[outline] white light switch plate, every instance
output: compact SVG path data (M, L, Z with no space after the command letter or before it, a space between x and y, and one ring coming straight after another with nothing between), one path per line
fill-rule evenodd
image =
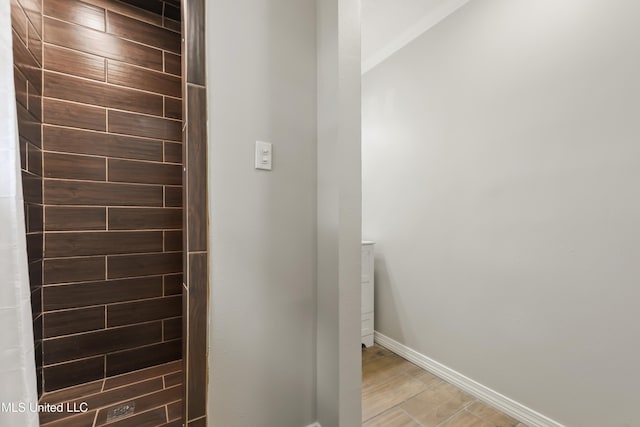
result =
M256 141L255 148L255 169L268 170L272 170L272 144L267 142L260 141Z

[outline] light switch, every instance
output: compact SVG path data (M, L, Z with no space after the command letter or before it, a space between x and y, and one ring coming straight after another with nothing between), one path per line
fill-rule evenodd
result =
M272 170L272 144L267 142L260 141L256 141L255 148L255 168L263 170Z

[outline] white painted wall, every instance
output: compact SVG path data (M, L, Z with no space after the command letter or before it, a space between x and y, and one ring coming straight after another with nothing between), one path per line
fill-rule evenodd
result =
M361 214L361 137L360 0L317 0L318 96L317 189L318 194L317 213L317 305L317 411L319 423L324 427L353 427L361 425L360 268Z
M378 65L395 52L418 37L430 28L436 25L470 0L362 0L362 73L366 72Z
M399 37L409 28L413 27L424 17L431 14L444 3L451 0L362 0L362 60L365 62L386 46L391 41Z
M363 237L376 241L376 330L570 427L627 427L640 425L640 370L637 365L640 344L637 314L640 274L640 119L640 3L623 0L483 0L470 3L363 76Z
M207 64L208 70L211 261L209 425L228 427L301 427L315 422L316 318L316 11L314 0L217 0L207 4ZM269 172L254 170L254 143L257 139L273 142L273 170Z
M361 222L360 59L359 0L218 0L207 4L207 58L209 125L209 181L211 246L211 284L209 358L209 425L229 427L301 427L319 420L324 427L351 427L360 424L360 256ZM254 144L257 139L273 143L273 172L254 171Z

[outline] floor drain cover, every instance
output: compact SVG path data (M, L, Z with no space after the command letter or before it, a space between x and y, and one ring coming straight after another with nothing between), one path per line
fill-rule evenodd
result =
M115 406L108 409L106 422L108 423L128 416L133 414L135 410L135 402L132 401Z

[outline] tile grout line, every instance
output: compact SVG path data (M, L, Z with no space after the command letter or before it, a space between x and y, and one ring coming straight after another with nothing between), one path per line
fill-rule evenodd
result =
M108 74L109 68L108 65L105 69L105 80L97 80L97 79L71 73L50 68L44 68L42 73L57 76L62 76L70 79L74 79L91 84L96 84L112 88L129 90L135 92L141 92L147 94L161 96L165 96L174 100L181 100L182 96L173 95L162 92L157 92L150 90L124 84L125 83L115 83L109 80ZM135 66L135 65L120 61L105 59L105 61L117 62L131 67L138 68L145 72L158 74L159 76L164 77L179 78L176 75L162 71L157 71ZM54 44L53 44L49 46L59 46Z
M123 384L117 387L110 388L86 395L79 395L62 401L62 403L70 403L79 401L82 399L93 398L100 395L114 391L114 390L125 389L134 385L138 385L146 382L150 382L158 379L162 379L162 376L154 376ZM123 402L144 397L168 390L181 387L182 383L178 383L170 387L166 388L163 387L159 389L147 392L131 397L123 399L119 397L114 401L110 403L98 406L92 410L99 411L117 404ZM165 404L179 402L180 399L165 403ZM164 405L161 404L152 409L156 409L159 407ZM181 372L181 370L170 372L173 373ZM60 419L69 418L67 417L61 417ZM72 416L77 414L73 414Z
M444 420L437 424L435 427L441 427L456 417L464 412L467 412L466 409L469 405L475 401L477 399L474 399L474 400L464 405Z
M403 408L401 407L398 408L403 412L411 419L417 424L421 427L425 427L423 423L422 423L417 419L415 418L408 412Z
M105 30L101 30L78 23L67 20L58 16L43 14L42 15L44 26L44 17L57 22L61 22L67 25L75 27L79 27L84 30L87 30L109 36L135 44L150 49L158 51L161 53L166 51L178 55L179 53L164 47L153 45L118 34L108 30L107 25L105 25ZM152 24L157 28L165 30L170 33L170 37L181 37L180 33L170 29ZM111 13L122 15L121 13L111 11ZM129 17L133 20L139 21L141 20ZM47 41L48 44L56 44L51 42ZM68 49L77 50L79 49L69 48ZM43 44L46 41L41 40ZM105 13L106 18L107 13ZM84 52L90 54L92 53Z
M108 19L109 9L105 8L101 8L104 12L104 32L108 34L108 28L109 24ZM110 110L108 107L105 111L105 133L108 135L112 133L109 130L109 118ZM104 280L108 280L109 274L108 259L109 257L105 254L99 258L104 258L105 268ZM163 71L164 69L164 63L166 55L173 54L165 49L153 47L160 51L163 64ZM104 324L107 329L108 323L108 316L107 309L109 304L102 305L104 312ZM109 217L108 208L105 208L105 229L109 231ZM105 80L109 81L108 60L104 57L105 73ZM105 171L106 181L109 181L108 173L109 159L108 156L105 160ZM45 73L46 70L43 59L40 63L41 67L40 68L41 75ZM106 376L106 355L104 355L103 363L104 369L104 376ZM106 383L103 379L100 385L101 390L104 390ZM163 185L163 201L162 206L166 205L164 198L165 198L165 188ZM165 111L164 100L168 98L163 96L163 116ZM47 97L41 96L41 105L43 104ZM93 421L94 426L97 422L97 411ZM162 380L163 386L166 387L166 381L163 375ZM164 320L160 319L162 323L162 330L164 336ZM33 31L30 25L27 25L27 31ZM44 29L41 28L42 39L44 39ZM144 21L146 20L135 17L134 19L138 21ZM116 34L114 35L121 39L125 40L127 39ZM134 43L145 45L144 43L133 40ZM60 46L55 47L62 49L67 49L66 47ZM44 150L41 150L41 157L44 157ZM163 238L166 234L166 230L162 229L163 233ZM79 25L75 23L69 23L73 26ZM49 44L43 42L43 46L45 47ZM164 27L165 20L163 17L162 23ZM44 124L41 124L40 129L44 128ZM51 257L46 260L51 260L56 259ZM157 26L153 21L151 25ZM93 104L83 103L85 105L91 105ZM41 262L44 262L44 256L43 256ZM123 14L127 17L127 12ZM45 14L42 14L44 20ZM44 179L42 182L44 188ZM43 53L46 51L43 48ZM88 358L94 357L93 355ZM73 49L69 49L70 52ZM77 258L81 258L79 255Z
M94 133L106 136L107 135L112 135L145 141L146 142L152 142L156 143L169 142L182 145L181 140L173 140L161 138L144 136L125 134L92 129L76 127L68 125L49 123L42 122L43 129L48 128L54 128L87 133ZM174 119L168 118L169 120L182 122L178 119ZM163 118L159 116L150 116L156 118ZM85 104L77 103L81 105L92 105L90 104ZM73 103L73 101L63 101L64 102L68 102ZM110 110L116 111L112 107ZM131 113L135 115L139 113ZM44 150L48 152L52 150ZM126 110L122 112L127 112Z
M53 101L54 103L67 104L71 104L77 106L81 106L91 110L99 110L100 114L104 109L106 116L110 111L123 114L130 116L143 116L152 119L182 125L182 120L172 118L161 115L145 112L143 111L119 108L115 107L89 103L62 98L42 95L43 100ZM127 134L123 134L110 130L107 122L107 128L104 130L66 125L62 125L48 121L45 117L42 124L45 125L52 125L77 129L81 129L110 134L153 139L166 141L181 142L181 137L178 139L174 139L162 137L152 137Z
M372 387L390 380L401 375L419 381L425 385L425 389L417 393L373 416L363 421L363 425L388 412L395 409L399 410L406 414L411 420L424 427L424 424L414 417L401 406L418 395L426 391L434 388L443 383L453 386L458 391L463 391L438 377L432 374L436 378L441 381L434 384L427 384L407 372L416 364L409 362L411 364L398 372L388 377L383 377L376 383L371 384L367 388ZM447 418L438 423L436 427L441 427L454 418L462 413L467 412L481 420L484 423L491 424L491 422L469 411L468 408L480 400L473 398L465 403ZM366 364L373 361L385 359L388 355L381 355L367 360ZM407 360L391 352L395 356L399 357L405 361ZM423 368L417 367L422 371L427 372ZM501 412L496 410L498 413L502 414Z
M98 332L110 331L132 327L147 326L167 320L174 320L179 318L182 316L175 316L173 317L156 319L154 320L145 320L135 323L128 323L121 325L116 325L98 329L55 336L43 338L43 342L48 342L84 335L92 334ZM52 363L45 365L48 367L74 361L98 357L99 355L86 356L66 361ZM154 345L160 343L178 340L178 337L167 341L162 340L157 342L134 347L133 349ZM156 298L149 298L149 300L172 299L179 297L179 295L173 295L171 296ZM110 354L130 350L126 348L125 349L112 351ZM146 298L141 300L136 300L136 302L144 302L148 300ZM75 309L70 309L68 310L61 310L65 312L73 311ZM43 314L46 314L56 313L48 311ZM127 304L127 302L119 303L117 304L120 305ZM113 304L104 304L105 308ZM83 308L79 308L81 311Z

